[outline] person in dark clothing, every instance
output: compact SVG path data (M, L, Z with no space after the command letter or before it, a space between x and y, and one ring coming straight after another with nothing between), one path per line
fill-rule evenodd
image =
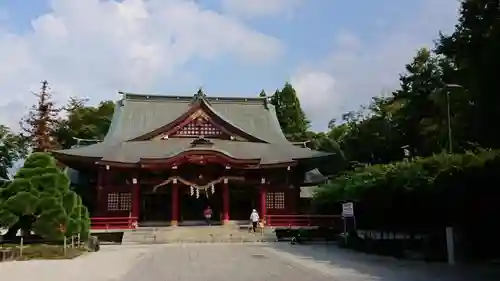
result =
M204 214L205 220L207 225L211 225L211 221L212 213L213 213L211 208L210 206L206 206L208 207L204 210Z

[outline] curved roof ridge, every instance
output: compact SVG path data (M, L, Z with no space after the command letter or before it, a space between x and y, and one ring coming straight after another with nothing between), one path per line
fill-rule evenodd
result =
M119 92L119 94L123 95L123 100L159 101L172 101L176 100L189 102L193 100L193 95L167 95L152 93L151 94ZM246 102L267 103L267 97L248 97L226 96L206 96L202 97L208 102L218 102L216 101L225 102Z
M278 135L283 138L283 140L290 143L291 144L286 137L282 129L276 114L275 107L273 104L269 103L267 110L270 112L271 125L274 126L275 129Z
M112 142L115 134L119 129L121 116L125 102L122 100L120 100L115 102L115 104L112 117L110 124L110 126L103 140L103 142Z

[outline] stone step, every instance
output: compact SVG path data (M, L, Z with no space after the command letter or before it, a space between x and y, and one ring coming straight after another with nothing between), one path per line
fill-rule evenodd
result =
M133 244L171 243L196 243L245 242L270 242L276 240L274 234L267 231L262 235L259 233L251 233L246 230L242 230L238 227L234 226L203 226L201 227L166 227L151 229L144 229L140 228L134 231L125 233L123 239L123 244L135 243Z

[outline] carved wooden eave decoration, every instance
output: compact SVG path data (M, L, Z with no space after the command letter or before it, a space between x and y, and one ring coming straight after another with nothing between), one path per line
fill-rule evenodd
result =
M179 166L188 163L200 165L214 164L229 165L233 167L248 168L254 166L258 166L261 160L260 158L252 159L241 159L235 158L221 151L207 147L204 149L188 149L168 158L143 158L139 161L140 167L169 166ZM206 140L202 139L198 139L194 142L202 142L206 145Z
M213 146L213 142L208 139L207 140L204 136L200 136L200 137L192 141L190 144L191 147L209 147Z

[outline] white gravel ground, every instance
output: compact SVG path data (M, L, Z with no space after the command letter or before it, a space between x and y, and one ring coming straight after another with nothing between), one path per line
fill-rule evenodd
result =
M497 270L491 271L480 268L456 266L452 267L442 264L426 264L421 262L401 261L390 258L362 254L338 248L333 245L290 245L286 243L270 243L268 244L187 244L103 246L100 252L88 254L72 260L12 262L0 263L0 281L137 281L213 281L310 281L483 281L500 280Z
M107 281L118 280L150 250L151 246L130 246L126 247L118 246L102 246L101 251L94 253L90 253L78 258L71 260L40 260L24 261L6 262L0 263L0 280L23 281L28 281L32 280L41 281Z

